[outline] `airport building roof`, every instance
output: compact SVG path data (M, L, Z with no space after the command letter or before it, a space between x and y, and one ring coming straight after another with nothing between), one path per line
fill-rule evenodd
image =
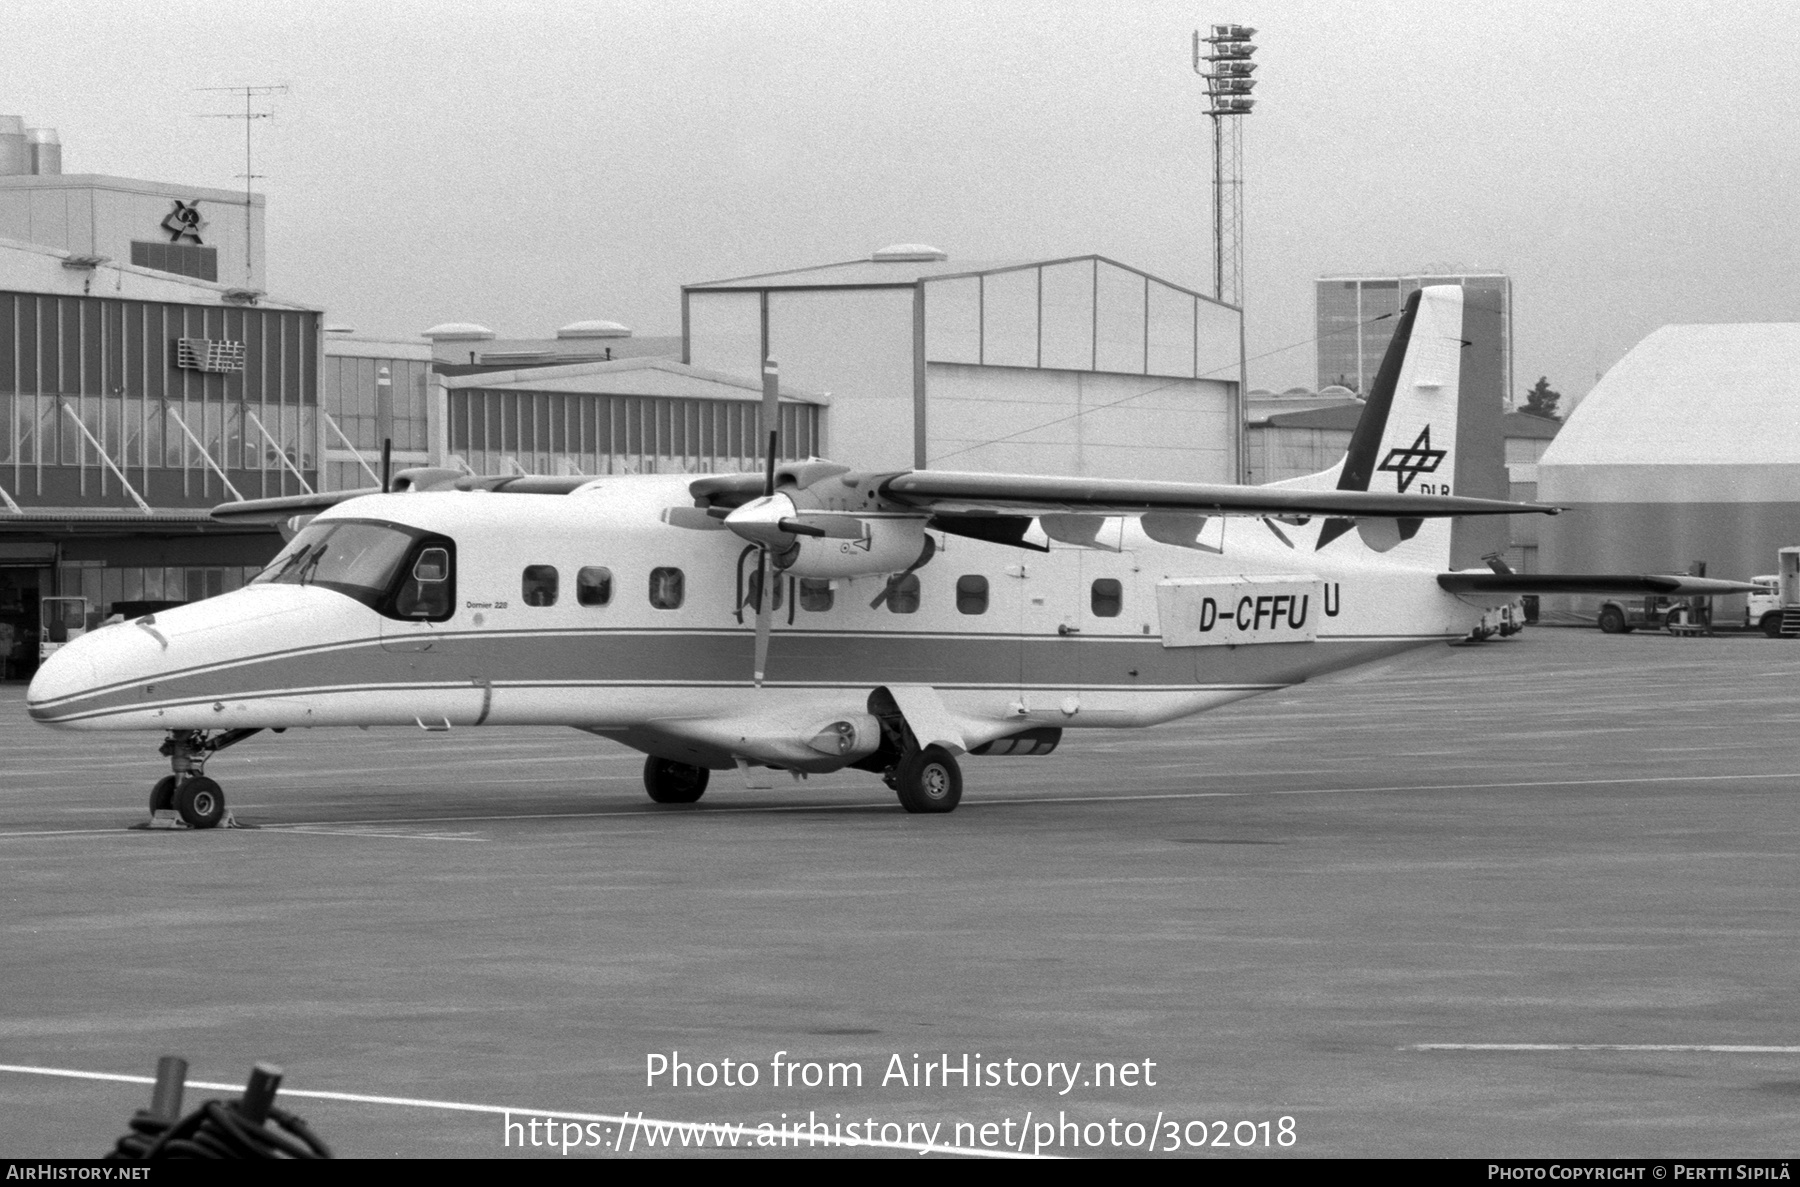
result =
M1646 503L1800 501L1800 322L1665 326L1649 335L1608 371L1577 408L1539 461L1540 494L1546 501Z

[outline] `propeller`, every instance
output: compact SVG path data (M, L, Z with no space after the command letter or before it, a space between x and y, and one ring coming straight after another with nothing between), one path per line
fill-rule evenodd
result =
M779 542L765 537L756 539L758 547L758 573L753 676L755 686L760 689L763 685L771 636L774 600L773 559L771 544ZM765 358L763 370L762 426L765 440L765 457L763 497L765 506L772 502L775 492L777 457L779 438L779 371L775 361ZM779 534L782 525L778 522L775 526Z
M891 576L887 582L870 603L871 608L878 608L892 596L905 578L920 569L932 559L936 550L936 542L928 533L924 538L924 545L918 557L904 570Z

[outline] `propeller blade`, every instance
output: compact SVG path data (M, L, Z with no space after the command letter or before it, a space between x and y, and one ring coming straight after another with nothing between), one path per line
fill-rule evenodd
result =
M769 550L762 546L759 550L758 571L759 575L755 639L754 680L756 688L761 688L764 680L771 636L774 595L774 579L769 562Z
M797 520L783 520L783 526L797 522L814 531L801 531L799 534L818 535L828 538L845 539L865 539L870 532L864 521L851 516L829 515L806 515Z
M778 429L771 428L768 433L765 454L765 473L764 496L772 496L775 492L775 472L777 463L778 435Z
M712 515L710 511L692 507L670 507L663 510L660 517L664 523L681 528L712 531L722 530L726 527L722 517Z
M928 534L924 537L925 544L918 558L903 571L890 577L888 581L870 603L870 608L879 608L895 591L900 582L926 564L934 557L936 549L936 541Z

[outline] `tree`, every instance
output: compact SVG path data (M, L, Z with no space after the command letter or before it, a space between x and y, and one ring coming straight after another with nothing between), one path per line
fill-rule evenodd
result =
M1527 394L1525 404L1520 411L1526 414L1554 420L1559 419L1556 409L1561 397L1560 393L1549 387L1546 377L1541 377Z

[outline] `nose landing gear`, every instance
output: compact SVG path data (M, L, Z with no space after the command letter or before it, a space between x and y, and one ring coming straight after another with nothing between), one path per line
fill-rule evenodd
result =
M219 826L233 827L220 784L204 775L205 764L213 754L261 731L253 728L222 731L210 737L206 731L170 731L158 752L170 759L173 774L164 777L155 784L150 795L151 827L174 827L174 817L157 813L174 813L188 828L207 829Z

